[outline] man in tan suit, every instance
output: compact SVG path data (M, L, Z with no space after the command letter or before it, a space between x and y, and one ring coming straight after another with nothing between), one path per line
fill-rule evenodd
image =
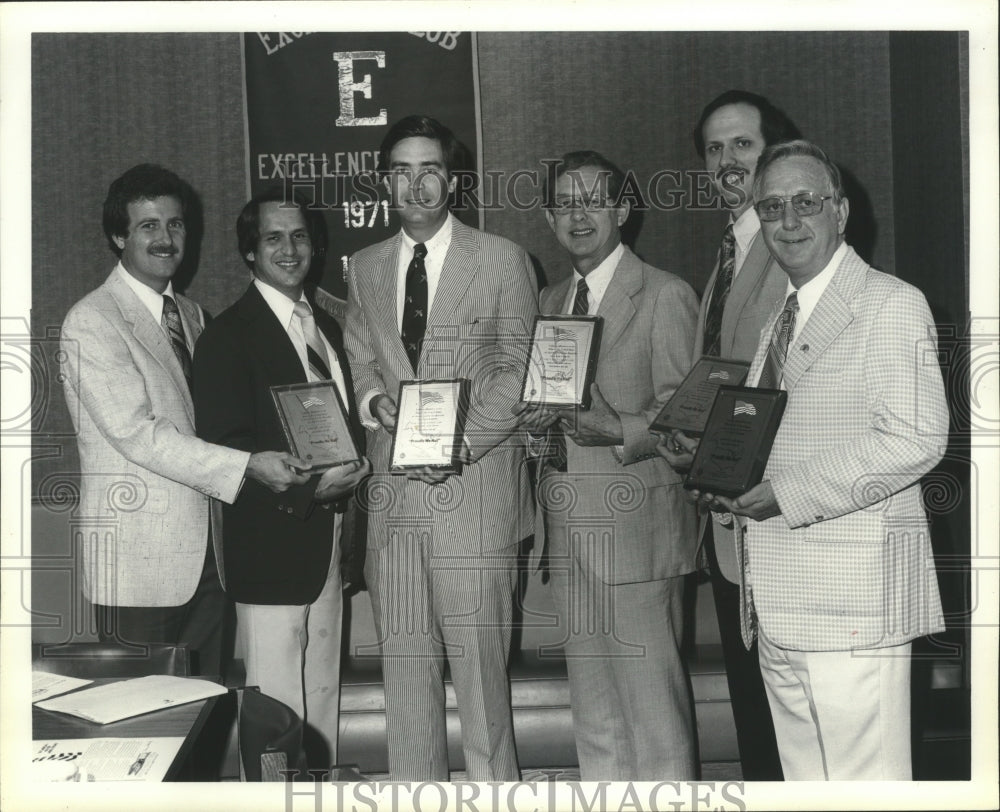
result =
M533 434L549 427L547 442L557 447L557 454L545 454L539 484L554 602L563 631L577 751L582 780L683 780L697 777L692 699L680 652L684 575L694 570L697 525L694 508L684 497L680 477L655 452L656 440L647 427L690 369L698 300L690 287L678 277L645 264L621 243L620 229L629 215L629 203L620 199L624 174L599 153L587 151L565 154L546 193L546 219L570 259L575 273L541 293L540 311L553 314L595 315L604 319L591 407L580 411L517 407L523 424ZM561 458L559 429L565 438L565 466L553 463Z
M448 212L460 144L448 128L427 116L411 116L393 124L382 143L380 162L392 200L402 222L402 233L353 255L349 265L345 343L362 421L369 430L367 447L374 474L368 489L369 529L365 572L380 640L385 688L390 776L396 780L449 780L443 670L447 658L457 698L467 779L478 781L510 781L518 778L507 675L518 543L533 532L531 493L512 410L520 390L524 346L537 306L533 268L524 250L508 240L467 227ZM453 378L471 379L471 399L463 443L466 462L460 476L446 476L427 469L404 476L387 475L401 380Z
M206 674L221 675L226 607L209 532L211 498L232 503L247 476L278 492L307 479L289 466L304 464L287 453L271 451L250 454L197 440L190 388L191 352L205 322L200 306L174 291L171 281L183 259L186 234L185 216L194 194L173 172L145 163L129 170L111 184L104 204L103 225L108 242L120 261L104 283L71 308L62 326L64 391L77 434L81 468L81 553L84 594L95 606L101 639L140 643L169 643L189 646L195 668Z
M755 352L761 329L784 292L788 280L760 237L760 223L752 204L751 191L757 159L765 146L797 137L799 132L785 114L760 95L741 90L729 90L712 100L704 109L694 132L694 144L708 171L713 172L720 199L730 213L717 261L702 298L695 344L694 359L707 355L750 362ZM782 774L769 710L758 663L756 644L747 652L739 635L739 575L731 518L722 524L716 515L714 522L703 518L703 548L708 565L724 657L744 780L781 780ZM677 432L658 449L679 472L687 472L698 442Z

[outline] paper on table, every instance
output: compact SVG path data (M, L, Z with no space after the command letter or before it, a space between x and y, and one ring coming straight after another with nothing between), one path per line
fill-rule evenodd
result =
M32 699L33 703L67 692L84 685L90 684L92 680L84 679L39 671L32 671Z
M50 740L37 740L33 742L32 770L31 775L34 781L72 781L77 782L100 781L162 781L183 743L184 737L162 737L158 738L105 738Z
M226 693L226 688L211 681L163 675L153 675L103 685L36 703L38 708L65 713L104 724Z

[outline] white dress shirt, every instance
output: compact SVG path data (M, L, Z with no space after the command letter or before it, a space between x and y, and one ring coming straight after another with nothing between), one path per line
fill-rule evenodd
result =
M756 211L750 206L740 217L734 221L730 218L734 233L735 241L734 268L733 279L735 280L745 261L751 246L760 233L761 225Z
M624 247L620 242L609 256L587 274L585 278L587 283L588 291L588 316L596 314L604 295L624 252ZM572 314L578 282L584 278L574 268L573 281L568 292L562 311L566 314Z
M163 313L163 296L168 295L176 302L176 296L172 287L172 282L168 281L167 286L162 294L157 292L147 285L139 280L127 271L120 260L115 269L119 275L149 311L157 324L162 325ZM191 338L191 330L185 325L184 336L189 352L193 352L193 344Z
M294 313L295 302L276 289L255 278L253 282L289 337L294 347L309 381L320 380L310 368L307 356L307 346L301 325L301 321ZM325 347L331 375L345 404L348 404L345 380L339 362L338 356L319 328L316 329ZM301 294L299 301L306 302L305 294Z

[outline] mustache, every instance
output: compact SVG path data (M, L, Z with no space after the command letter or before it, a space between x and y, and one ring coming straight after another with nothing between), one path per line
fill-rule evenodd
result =
M157 244L148 246L147 253L166 253L171 255L175 255L179 253L179 249L175 246L171 245Z

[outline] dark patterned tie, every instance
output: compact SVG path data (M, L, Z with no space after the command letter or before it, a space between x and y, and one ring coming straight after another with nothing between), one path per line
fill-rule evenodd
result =
M588 287L585 279L581 278L578 282L572 313L573 316L587 315L589 311Z
M168 333L173 351L178 360L190 389L191 381L191 357L186 343L183 325L181 321L179 311L175 301L171 296L163 294L163 306L162 323Z
M735 238L733 226L730 222L725 231L719 254L719 268L706 315L703 346L703 355L718 356L721 349L721 328L724 309L732 284L735 267Z
M317 380L329 380L331 376L328 357L325 346L319 333L309 304L300 300L294 305L294 313L300 320L303 334L306 341L309 370Z
M407 269L401 335L402 340L413 369L416 374L419 361L421 348L426 328L428 300L427 276L424 260L427 253L426 247L423 243L414 245L413 256Z
M792 292L788 297L782 311L774 325L768 350L761 372L757 386L761 388L777 389L780 385L789 344L795 328L796 315L799 309L796 292Z

